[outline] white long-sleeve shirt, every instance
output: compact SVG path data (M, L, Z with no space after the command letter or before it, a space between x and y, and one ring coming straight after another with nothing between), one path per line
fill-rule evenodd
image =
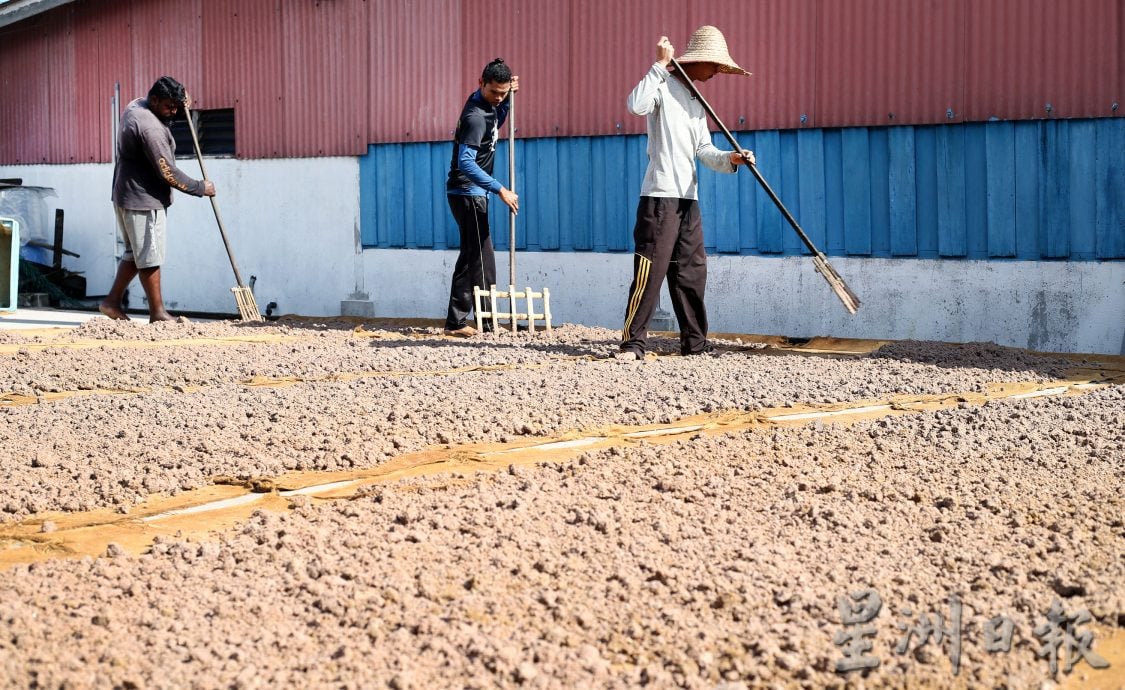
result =
M712 145L707 125L706 114L700 102L693 98L690 90L658 63L654 63L648 72L630 94L626 104L630 112L639 116L646 116L648 141L647 148L649 163L641 189L641 196L698 199L696 157L708 167L718 172L734 173L735 169L729 158L730 152L725 152Z

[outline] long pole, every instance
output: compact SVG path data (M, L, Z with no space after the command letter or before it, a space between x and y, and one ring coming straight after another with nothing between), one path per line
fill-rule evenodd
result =
M849 312L855 314L861 302L829 263L825 255L816 247L761 174L753 162L743 155L745 163L770 198L808 249L812 252L814 265L826 280ZM674 56L671 61L679 76L715 123L721 130L735 151L740 153L743 149L703 96Z
M509 111L507 120L509 145L509 188L514 195L516 191L515 135L515 91L511 91L509 95ZM514 286L516 281L516 212L509 208L509 285Z
M209 198L219 230L239 288L244 288L245 284L242 279L226 233L215 198L211 196ZM184 104L184 111L202 175L205 181L208 179L205 168L196 130L189 107Z
M806 246L815 254L820 253L811 240L799 225L761 174L756 165L744 156L745 161L747 166ZM723 123L674 57L670 60L679 74L683 77L682 81L686 84L711 118L723 133L736 152L741 152L743 149L729 130Z

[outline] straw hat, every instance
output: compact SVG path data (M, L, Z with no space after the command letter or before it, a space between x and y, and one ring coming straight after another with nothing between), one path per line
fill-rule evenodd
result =
M696 30L690 38L686 50L677 60L681 64L706 62L713 63L719 66L719 71L724 73L750 76L751 73L738 66L730 56L725 39L719 29L713 26L705 25Z

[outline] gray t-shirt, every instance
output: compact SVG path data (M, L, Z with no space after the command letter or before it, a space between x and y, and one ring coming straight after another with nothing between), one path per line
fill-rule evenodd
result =
M635 115L646 116L648 140L647 148L649 163L641 189L641 196L697 199L697 184L696 157L709 168L720 172L733 173L735 168L729 159L730 152L721 150L712 144L703 107L692 95L689 89L658 63L654 63L645 76L632 92L627 101L628 110Z
M172 203L171 188L196 196L203 196L204 183L192 178L175 166L175 143L170 130L147 106L147 98L139 98L129 104L122 117L117 146L117 160L114 169L112 199L117 206L131 210L150 210L166 208Z

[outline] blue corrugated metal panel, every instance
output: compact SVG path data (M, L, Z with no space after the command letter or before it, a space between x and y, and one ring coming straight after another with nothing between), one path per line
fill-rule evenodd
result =
M938 256L949 258L962 258L967 256L967 239L964 162L965 158L964 127L942 127L937 130L936 145L938 212Z
M888 130L889 163L888 168L888 192L890 233L889 250L891 256L916 256L918 252L917 189L916 175L915 130L911 127L895 127Z
M593 220L593 235L594 239L593 250L598 251L606 251L610 245L607 236L607 228L618 225L624 220L619 217L610 218L607 200L607 191L611 186L616 187L618 180L622 178L612 173L607 175L606 171L611 162L606 159L606 143L613 140L598 137L591 139L589 165L591 200L591 216Z
M965 138L964 164L965 178L965 210L967 233L967 255L975 257L987 256L988 244L987 225L987 164L986 129L983 124L975 123L964 126Z
M917 205L917 245L919 257L929 258L938 257L938 237L939 217L937 189L938 185L937 145L936 145L938 129L933 127L915 128L915 145L917 185L916 193Z
M887 256L890 251L890 217L889 152L888 147L889 133L887 128L875 128L870 131L870 149L871 163L870 170L872 182L870 193L871 212L870 216L871 226L871 253L877 256Z
M825 212L826 194L825 176L819 172L824 170L824 158L825 154L823 130L799 130L797 143L798 153L798 164L800 173L798 194L802 201L801 220L802 228L814 244L823 250L826 236L825 232L826 220ZM802 253L812 253L807 249L802 245Z
M768 196L763 193L755 195L756 202L757 234L756 249L759 254L779 254L784 250L783 227L784 220L778 214ZM777 131L755 132L754 141L754 149L759 170L777 194L781 194L781 174L780 138Z
M632 229L635 224L636 208L636 197L642 185L648 161L647 152L647 141L642 137L632 137L635 145L627 147L628 157L624 162L625 177L620 178L624 183L618 182L618 191L628 209L625 217L629 227L625 242L625 248L632 250Z
M393 144L386 147L380 147L379 174L381 192L377 197L376 217L382 230L381 241L390 246L407 246L405 218L405 176L401 173L411 166L404 166L404 144Z
M535 190L530 221L534 223L539 235L539 250L560 250L560 225L558 221L559 208L565 201L560 198L558 179L560 141L555 138L541 140L535 167L529 169L529 176L534 187L524 185Z
M987 222L988 230L987 245L989 258L1008 258L1016 256L1016 215L1015 200L1016 179L1014 126L993 126L986 128L985 135L988 166L986 185Z
M757 217L755 185L741 181L738 186L739 193L740 225L739 229L740 245L744 252L755 252L757 237ZM750 150L755 150L754 135L748 132L736 133L736 135L741 147ZM738 175L745 175L749 174L740 171Z
M1071 230L1069 256L1074 257L1093 257L1096 252L1096 198L1094 186L1095 181L1096 135L1093 121L1077 121L1069 123L1069 147L1070 161L1069 200L1070 212L1069 225Z
M635 176L638 166L627 157L626 139L622 137L609 137L601 140L605 145L602 154L606 172L604 192L606 203L605 211L603 217L608 227L605 236L607 249L614 251L631 251L633 246L631 229L635 215L636 197L640 184L633 187L628 184L631 173ZM595 196L600 192L596 189Z
M489 211L491 226L490 233L494 247L498 249L507 250L509 235L507 221L508 208L494 195L490 199ZM499 180L507 186L510 179L507 144L506 140L499 143L495 153L495 164L493 172L494 177ZM520 217L519 229L517 235L517 249L525 249L527 241L527 232L522 223L527 218L526 214ZM530 148L526 146L521 149L523 157L517 160L517 173L521 172L526 166L525 158L528 154ZM531 208L526 199L525 185L521 184L516 188L526 208ZM521 173L521 178L526 179Z
M407 246L411 248L434 248L434 236L441 226L436 223L435 214L444 212L443 208L435 208L431 202L432 191L435 186L432 181L443 179L442 170L433 170L428 146L417 150L416 155L406 155L403 160L412 162L405 167L406 179L403 198L404 206L404 227ZM403 145L404 150L414 150L419 145Z
M868 130L864 128L850 128L842 131L843 181L844 242L846 253L850 255L871 255L871 194L870 189L871 183Z
M435 227L433 235L435 250L458 246L458 230L449 210L445 189L445 183L451 163L453 146L452 142L440 142L438 143L413 145L412 150L417 150L420 156L428 151L431 164L430 169L433 176L430 184L432 216Z
M1016 180L1016 197L1017 259L1037 259L1040 255L1038 238L1040 233L1039 180L1040 162L1039 127L1015 127L1016 163L1014 173Z
M971 259L1123 259L1125 251L1125 121L1100 119L837 130L765 131L738 134L740 143L756 152L760 170L818 247L829 255ZM519 140L517 189L521 200L517 237L517 249L577 251L631 251L634 214L645 163L644 135ZM360 161L362 236L365 246L434 248L457 247L457 234L443 195L450 143L373 145ZM712 253L798 255L806 251L775 207L747 172L727 176L701 167L700 196L707 245ZM494 197L490 209L494 244L501 252L507 250L507 208ZM496 177L507 183L507 142L502 140L497 152Z
M588 176L578 176L574 174L559 175L559 193L560 197L559 210L560 248L565 251L582 250L591 250L593 246L591 199L591 190ZM559 146L559 163L561 171L571 171L589 168L590 138L580 138L569 145Z
M1100 123L1096 133L1096 144L1097 158L1095 187L1096 191L1096 221L1097 225L1096 256L1102 259L1125 257L1125 126L1125 121L1115 119Z
M816 245L822 252L832 254L842 254L844 249L843 194L844 161L842 154L842 129L825 130L824 142L825 152L826 218L825 228L826 238L823 245ZM775 210L766 207L766 212L772 214Z
M783 203L797 219L803 217L802 201L800 197L799 163L799 155L796 130L785 130L780 133L781 159L781 188L778 193ZM799 237L789 228L787 223L782 224L783 252L787 254L796 254L801 252L802 243Z
M365 247L373 247L380 246L378 240L379 227L375 215L376 200L374 197L376 193L376 173L375 168L376 146L370 146L367 155L360 157L358 161L360 184L359 206L361 243Z
M715 252L737 254L741 252L740 222L739 218L740 206L739 191L740 183L746 182L743 172L738 175L715 175L712 184L705 185L700 191L700 196L708 192L711 203L711 209L701 209L708 219L713 219L716 229L714 233L709 233ZM725 150L731 148L722 135L713 135L712 140L715 145Z
M1068 153L1068 127L1061 121L1048 121L1041 128L1040 182L1040 217L1041 221L1040 254L1042 258L1066 258L1069 252L1069 175L1070 161Z
M368 155L362 158L360 166L361 184L361 235L365 245L384 247L406 247L417 242L412 237L408 243L405 231L405 209L404 204L405 172L418 161L412 160L404 167L404 144L387 144L370 147ZM410 158L420 158L420 148L413 148L409 151L415 155Z

